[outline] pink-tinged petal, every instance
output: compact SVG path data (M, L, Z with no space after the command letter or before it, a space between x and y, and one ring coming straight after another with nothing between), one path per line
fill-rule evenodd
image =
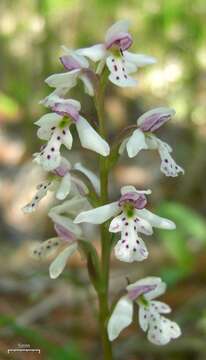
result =
M89 68L89 63L87 59L83 56L79 55L76 50L68 49L67 47L63 46L62 47L63 52L64 50L64 54L61 58L60 56L60 60L62 60L62 57L65 57L65 65L68 65L68 68L66 67L68 70L72 70L70 67L85 69Z
M57 223L54 226L56 232L59 238L66 241L71 243L76 240L76 236L73 233L63 226Z
M152 290L153 290L157 287L154 285L139 285L141 286L131 289L133 290L128 291L128 298L132 300L132 301L136 300L139 296L147 293L151 291Z
M116 38L122 34L128 34L129 36L128 31L130 23L128 20L121 20L119 21L118 21L109 28L106 33L105 39L105 43L107 44L111 43L112 39Z
M110 37L109 41L105 43L106 48L109 49L114 46L117 47L123 51L128 49L132 44L133 42L132 37L129 33L123 32L120 33Z
M154 132L166 122L170 120L173 115L174 117L175 112L173 109L161 107L148 111L138 118L137 123L142 131L145 131L143 132L149 131Z
M63 100L65 101L57 102L52 106L52 110L58 114L62 116L66 116L71 117L74 121L78 121L79 117L79 111L76 107L71 104L70 103L68 100Z
M127 72L127 70L125 66L125 60L121 57L109 56L108 58L107 56L106 63L108 68L110 72L109 78L111 82L118 86L123 87L128 87L135 86L137 83L137 81L129 76Z
M135 191L136 192L129 192L122 195L119 201L119 205L122 206L125 202L132 201L132 202L137 209L141 209L145 207L147 203L147 199L145 195L143 194L139 194L139 193Z
M62 156L60 166L55 169L54 172L57 175L61 177L64 177L66 174L67 173L71 170L71 165L69 161L63 157Z
M65 231L68 230L68 237L69 236L68 240L69 240L71 236L69 234L72 233L75 238L76 239L81 237L82 236L82 232L80 226L74 223L71 219L64 215L56 213L55 214L53 210L52 214L50 213L49 215L55 224L57 224L65 228Z
M105 140L99 135L87 121L87 120L80 116L78 121L76 122L76 126L77 130L80 140L81 144L83 147L96 152L103 156L108 156L110 152L110 150L109 146Z
M106 49L104 45L105 44L98 44L90 47L79 49L75 52L79 55L82 55L90 59L95 62L96 62L105 58L106 54Z
M161 278L157 277L147 277L128 285L126 288L128 292L134 291L140 287L144 286L148 286L151 287L149 292L148 290L144 295L147 300L150 300L161 295L165 292L166 288L166 284L163 282L162 282Z
M118 202L114 202L103 206L86 211L81 212L76 218L75 217L74 223L78 224L79 223L86 222L94 224L101 224L108 220L112 217L118 214L119 210Z

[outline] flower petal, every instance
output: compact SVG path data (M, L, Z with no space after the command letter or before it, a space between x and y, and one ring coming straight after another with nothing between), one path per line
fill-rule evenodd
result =
M147 331L149 324L149 313L148 308L147 308L144 306L139 306L139 324L142 330L145 332Z
M174 110L169 108L164 107L160 107L148 111L146 112L138 118L137 123L139 127L140 127L142 131L150 131L154 132L166 122L170 120L173 115L174 117L175 112Z
M145 55L143 54L135 54L128 51L124 51L124 56L125 60L136 65L136 69L143 66L152 64L156 63L156 59L154 57Z
M131 300L130 300L126 297L122 297L117 303L109 320L107 330L108 330L108 334L110 341L112 341L118 337L121 331L131 324L133 315L133 304Z
M61 162L61 157L60 152L61 142L60 131L58 128L53 134L47 145L36 158L35 160L38 164L42 165L45 170L49 171L53 170L59 166Z
M97 224L101 224L117 214L120 210L118 204L118 202L115 202L99 207L86 211L81 212L76 218L75 217L74 223L88 222L88 223Z
M94 96L94 87L92 82L88 75L86 73L82 72L81 76L80 74L80 79L81 79L84 85L85 92L89 95L92 96Z
M142 194L149 195L153 192L150 189L146 190L137 190L134 186L130 185L126 185L126 186L121 187L121 195L125 195L127 193L131 192L135 192L139 194Z
M116 233L122 231L123 225L122 219L122 215L118 215L120 216L116 216L112 221L110 224L109 228L109 232Z
M105 36L105 40L106 44L107 42L109 43L113 37L115 37L121 33L127 33L130 23L128 20L119 20L108 29Z
M70 193L71 187L71 176L68 172L60 181L60 185L59 186L56 194L56 198L59 200L64 200L69 193Z
M78 49L76 52L77 54L82 55L90 59L95 62L96 62L104 58L106 54L106 50L104 44L97 44L95 45L90 47Z
M114 250L116 258L119 260L124 262L131 263L135 261L141 261L145 260L148 256L148 252L144 242L138 235L134 233L129 236L128 235L128 240L124 238L124 233L122 236L115 246ZM130 233L130 231L127 232Z
M145 141L145 136L143 132L139 129L136 129L131 136L128 141L126 145L128 156L131 158L135 156L143 149L148 149L148 147Z
M49 140L53 131L56 127L61 119L61 118L62 117L55 113L50 113L43 115L39 120L34 123L39 126L39 128L37 132L37 135L40 139L45 140Z
M81 237L82 235L82 231L80 226L76 224L74 224L73 220L72 220L66 216L59 214L57 214L53 213L52 217L50 216L55 224L57 224L63 227L67 230L72 234L71 237L74 236L77 238Z
M29 213L34 212L39 204L40 201L46 196L48 191L52 185L53 184L49 181L45 181L37 186L37 191L35 195L29 203L22 208L22 211L25 213Z
M150 307L154 309L154 311L155 311L161 314L162 313L170 313L171 311L171 310L170 306L163 302L159 301L155 301L157 300L153 301L150 301Z
M55 253L58 249L60 245L61 242L59 238L57 237L55 237L47 240L34 247L32 253L32 257L33 257L39 260L40 259L44 259L49 257Z
M77 77L79 76L81 70L77 69L74 70L65 72L65 73L54 74L48 77L45 81L49 86L58 88L58 87L62 88L66 88L70 89L75 86L77 81Z
M152 227L160 228L170 230L174 230L176 227L175 223L172 221L168 219L160 217L159 216L154 214L148 210L146 209L140 209L142 210L137 210L137 213L139 217L144 219L150 223Z
M119 147L119 150L118 151L121 156L126 148L126 145L129 139L130 138L125 138L122 142Z
M106 63L108 68L110 72L109 78L111 82L118 86L123 87L128 87L135 86L137 83L137 81L128 75L127 70L124 63L124 59L123 58L119 56L120 57L113 56L109 56L108 58L107 56Z
M168 150L167 144L162 141L158 139L158 150L160 155L161 161L161 166L160 168L163 173L167 176L175 177L179 175L179 173L180 173L184 174L184 170L178 165L177 164L171 156L169 151Z
M54 222L56 214L64 214L74 217L72 216L76 216L80 211L82 211L84 208L85 210L91 207L86 197L83 197L79 195L76 195L70 199L65 201L59 205L56 206L50 209L48 215Z
M49 268L49 271L51 279L56 279L63 271L66 265L68 258L72 256L73 254L77 249L77 244L75 243L67 247L61 252L60 253L51 264Z
M82 180L77 178L78 177L72 176L72 190L73 192L81 195L81 196L85 196L89 192L87 187Z
M166 286L167 285L163 282L162 282L161 278L157 277L147 277L128 285L126 288L128 292L134 291L140 287L144 286L148 286L152 288L150 289L152 290L145 292L144 297L148 300L150 300L161 295L165 292Z
M167 319L162 316L156 316L153 321L150 322L148 334L148 340L157 345L166 345L171 339L175 339L181 335L181 331L178 325L178 324Z
M74 169L79 171L85 175L90 181L92 184L94 188L98 195L99 193L100 195L100 182L98 177L92 171L88 169L80 163L76 163L74 166Z
M110 150L109 146L105 140L99 135L87 121L87 120L80 116L78 121L76 123L77 132L78 132L81 144L83 147L89 149L98 153L102 155L103 156L108 156L110 152Z

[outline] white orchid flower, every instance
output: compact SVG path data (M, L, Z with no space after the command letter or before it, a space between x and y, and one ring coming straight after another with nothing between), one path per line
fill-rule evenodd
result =
M80 209L88 209L90 206L86 198L79 195L77 195L72 198L51 209L48 214L52 220L54 224L54 228L57 234L57 237L52 238L40 244L33 249L33 257L43 260L52 256L57 255L50 265L49 271L51 279L55 279L61 274L65 267L69 258L78 250L78 244L77 240L83 239L82 231L79 225L73 223L72 218L78 213Z
M54 177L49 181L45 181L37 185L37 192L29 203L22 208L24 213L30 213L36 211L40 202L47 194L48 190L53 191L55 195L58 200L63 200L70 194L74 195L79 194L84 196L84 195L88 194L88 189L84 182L76 176L72 174L72 169L77 170L85 175L90 181L96 191L99 191L99 182L97 176L90 170L85 167L79 163L76 164L72 167L69 161L63 157L61 157L61 161L59 166L53 171Z
M71 99L64 99L55 93L51 95L45 101L45 105L51 108L56 113L49 113L42 116L35 124L39 127L37 134L40 139L49 141L43 150L35 156L35 162L43 166L44 169L48 171L53 170L60 165L61 157L60 150L62 143L69 149L71 149L73 140L70 130L70 125L75 124L80 140L82 146L98 153L103 156L108 156L110 151L109 145L107 143L79 113L81 106L78 101Z
M139 67L150 64L154 64L156 61L153 57L140 54L135 54L126 50L131 46L133 41L131 36L128 31L129 26L129 22L126 20L121 20L117 22L107 30L104 43L95 45L87 48L83 48L76 51L77 54L82 55L90 59L95 62L100 61L99 66L97 72L101 72L106 62L106 64L110 72L109 78L111 82L118 86L122 87L126 87L135 86L137 83L137 81L129 75L136 72Z
M180 173L184 174L184 170L175 162L171 155L172 149L169 145L161 140L155 135L153 133L166 122L175 114L175 110L168 108L160 107L149 111L140 116L137 121L138 129L134 130L131 136L125 139L120 146L119 151L121 155L126 148L129 157L132 158L138 154L140 150L147 149L157 150L159 153L161 161L161 165L160 170L167 176L176 177Z
M54 227L56 232L58 236L47 240L33 249L33 257L43 260L44 259L57 254L55 258L51 263L49 269L50 277L55 280L63 271L66 265L68 260L76 251L78 247L76 240L81 237L82 233L80 227L77 225L73 224L72 220L64 216L59 216L54 223Z
M141 261L147 258L148 254L145 244L139 234L151 235L153 232L153 227L171 230L175 228L175 224L170 220L157 216L145 208L147 202L146 195L151 194L151 190L139 191L133 186L125 186L121 188L121 197L118 201L87 211L83 211L75 218L74 223L88 222L94 224L101 224L113 217L115 217L110 224L109 231L113 233L121 232L121 238L116 244L114 249L116 257L120 260L126 262Z
M121 331L132 323L134 308L133 302L139 305L139 323L142 330L147 333L147 337L149 341L157 345L165 345L170 342L170 340L178 338L181 334L181 330L177 323L166 318L161 314L166 314L171 312L170 306L160 301L152 300L164 293L167 285L158 277L147 277L127 286L127 295L123 296L117 303L109 320L107 329L110 341L112 341L118 337Z
M67 48L63 46L64 54L60 59L67 72L52 75L48 77L45 81L49 86L56 88L64 88L67 92L77 84L77 80L79 79L83 82L86 93L91 96L94 96L95 86L96 81L94 72L89 68L89 63L87 59L83 56L78 54L77 51L72 50Z

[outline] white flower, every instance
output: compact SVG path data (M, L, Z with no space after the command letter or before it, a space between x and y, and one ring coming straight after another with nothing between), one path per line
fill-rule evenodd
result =
M60 59L67 72L64 73L54 74L48 77L45 81L49 86L57 88L63 88L67 91L71 89L72 87L76 86L78 78L83 82L85 90L90 96L94 96L94 91L96 79L96 75L94 73L89 67L89 63L87 59L83 56L78 54L77 51L74 51L63 46L64 54Z
M95 224L100 224L106 221L112 217L115 217L110 224L109 231L114 233L121 232L121 238L114 247L115 255L119 260L127 262L141 261L148 257L148 252L144 243L139 234L151 235L153 232L153 227L171 230L175 229L175 225L172 221L160 217L145 209L147 200L145 195L150 194L151 190L143 191L138 191L132 186L124 186L121 190L121 196L119 201L90 210L81 212L74 220L75 223L87 222Z
M119 149L119 153L122 154L126 147L128 155L130 158L134 157L138 154L140 150L147 149L157 150L159 153L161 161L161 170L166 176L170 176L175 177L182 173L184 174L184 170L175 162L171 155L172 149L169 145L161 140L152 133L155 131L172 117L176 112L172 109L161 107L160 108L156 108L145 113L137 120L137 125L140 127L134 131L131 136L123 141Z
M156 62L154 58L152 57L141 54L135 54L126 50L131 46L133 41L131 36L128 32L129 22L125 20L119 21L109 28L106 34L104 43L95 45L87 48L83 48L76 51L76 54L82 55L87 57L95 62L100 61L97 72L101 72L106 62L106 64L110 72L109 78L111 82L118 86L122 87L133 86L138 82L129 75L136 72L138 68L148 64L152 64Z
M33 256L37 259L43 259L48 258L57 254L55 258L51 263L49 268L50 278L55 279L61 274L65 267L69 258L77 251L78 247L77 239L83 239L82 231L79 225L74 224L72 218L76 215L80 208L88 208L89 204L86 198L85 198L78 195L58 206L54 207L50 210L48 215L52 219L57 236L46 241L42 243L33 249Z
M117 338L122 330L131 324L133 316L133 302L137 303L139 307L139 322L140 326L145 333L146 331L148 340L157 345L165 345L171 340L181 336L181 331L178 324L164 317L162 314L166 314L171 312L170 306L162 302L154 300L153 299L163 294L166 288L166 284L158 277L147 277L127 286L127 295L123 296L117 303L109 320L108 325L108 333L110 341L112 341Z
M69 194L76 195L76 194L85 195L88 193L88 189L84 182L76 176L71 173L73 169L83 173L90 181L94 188L94 189L99 191L99 183L98 179L94 173L90 170L83 166L79 163L75 164L73 168L68 160L61 156L61 161L59 166L53 171L54 177L49 181L45 181L41 183L37 186L37 192L29 203L22 208L24 213L30 213L36 211L40 201L47 195L48 190L53 191L55 195L58 200L64 200Z
M53 170L59 166L61 159L60 150L62 143L69 149L71 149L73 139L70 131L70 127L73 123L75 125L80 139L81 145L86 148L96 152L104 156L108 156L110 151L109 146L105 140L100 137L100 136L87 121L86 119L82 117L79 113L81 106L78 101L71 99L64 99L55 93L44 100L45 105L50 107L55 113L49 113L42 116L35 124L39 127L37 134L40 139L49 141L47 144L35 158L35 162L43 166L44 169L48 171Z
M55 258L51 263L49 268L50 278L55 279L61 274L65 267L69 258L70 258L77 249L77 244L76 240L82 235L80 227L74 224L73 224L72 220L64 216L60 216L55 220L54 225L55 229L57 233L58 237L52 238L44 242L36 247L33 251L33 256L37 259L44 259L56 254L58 252L57 256Z

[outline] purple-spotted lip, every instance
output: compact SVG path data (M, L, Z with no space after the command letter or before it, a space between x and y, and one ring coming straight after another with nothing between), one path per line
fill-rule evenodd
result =
M139 125L139 128L144 132L150 131L153 132L157 130L158 129L171 118L171 114L167 114L157 113L149 116Z
M76 240L76 236L70 231L63 226L57 223L55 223L54 227L57 234L61 239L71 243L72 242Z
M75 70L79 69L79 71L82 67L79 62L70 55L64 55L60 57L60 60L64 67L66 69L72 71L70 70Z
M157 285L141 285L137 286L137 287L133 289L128 291L128 295L129 299L133 301L137 299L138 297L151 291L155 289Z
M124 34L123 32L113 36L105 43L106 49L110 49L111 47L115 45L119 47L122 51L124 51L131 47L132 43L133 43L132 36L128 33L125 32Z
M133 202L134 205L136 209L142 209L146 206L147 202L146 196L143 194L142 194L135 192L129 192L123 195L122 195L119 201L119 206L125 205L124 204L124 203L129 201Z
M56 103L51 107L54 112L55 112L59 115L64 116L71 117L75 122L79 120L79 113L77 109L72 105L63 103Z

